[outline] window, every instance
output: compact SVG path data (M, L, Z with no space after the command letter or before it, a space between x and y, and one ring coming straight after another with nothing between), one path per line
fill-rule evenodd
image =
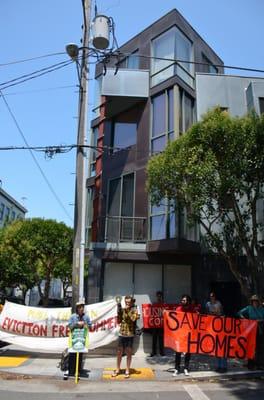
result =
M1 203L0 208L0 220L4 220L3 219L5 209L5 207L4 203Z
M93 213L93 209L94 191L94 187L89 187L87 191L87 198L86 207L87 205L86 212L86 227L85 242L87 247L88 247L91 241L92 237L92 231Z
M133 217L134 213L134 173L111 180L109 183L108 202L108 215L106 223L106 240L115 241L134 241L134 221Z
M193 56L192 43L178 28L174 27L152 41L152 55L153 57L151 67L151 74L152 78L151 85L154 86L174 75L178 75L188 84L193 87L194 80L193 75L193 64L189 63L189 61L193 61ZM182 60L175 64L175 59Z
M263 114L264 112L264 98L262 97L260 97L259 100L259 106L260 114Z
M108 208L108 216L133 216L134 210L134 173L131 174L125 175L119 178L111 180L109 183Z
M12 211L11 214L11 220L14 221L16 216L15 211Z
M190 128L194 121L194 100L187 93L182 90L180 93L180 131L181 133L185 132Z
M176 223L177 225L175 210L175 202L170 202L166 199L164 199L160 206L151 206L150 215L150 240L160 240L164 239L175 238L177 235Z
M96 174L96 168L97 147L97 143L99 131L97 126L96 128L93 129L91 133L91 145L92 147L90 151L90 177L95 176Z
M119 64L119 68L134 69L139 69L139 58L137 54L138 54L138 50L134 52L129 56L123 59Z
M130 147L131 146L136 144L137 134L137 123L131 122L114 122L113 127L112 139L112 143L113 151L117 151L121 149Z
M99 117L100 113L101 96L102 88L102 75L101 75L95 79L94 82L94 107L92 111L94 113L93 118L95 118Z
M153 98L152 101L152 132L151 149L152 153L161 152L165 147L168 141L174 139L174 92L172 88Z
M203 72L217 74L218 72L217 66L216 68L209 59L203 54L202 55L202 62L205 64L201 67L203 68Z
M6 207L6 211L5 216L6 221L8 221L10 216L10 208L8 207Z

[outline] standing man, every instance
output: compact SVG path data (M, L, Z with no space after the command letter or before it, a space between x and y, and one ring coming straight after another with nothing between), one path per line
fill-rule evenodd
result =
M192 301L190 296L186 294L185 294L183 295L182 295L180 304L176 307L176 311L181 312L192 312L190 313L198 312L195 309L194 305L191 304ZM175 377L180 374L181 354L183 353L179 352L175 352L175 370L172 376ZM189 376L189 367L191 356L191 354L186 352L185 354L184 352L184 372L185 376Z
M157 341L159 345L159 352L161 356L164 356L164 345L163 340L164 332L163 327L159 327L161 328L153 328L152 331L152 351L150 355L150 357L154 357L157 353ZM156 297L157 301L152 305L156 306L162 306L163 304L163 294L161 291L157 291L156 293Z
M79 329L90 328L92 324L88 315L86 315L84 310L85 308L85 303L84 301L80 301L76 303L76 313L72 314L69 320L68 325L71 332L78 328ZM69 353L69 376L74 376L76 371L76 353ZM81 373L82 367L82 359L83 353L79 353L79 362L78 371L80 371Z
M130 378L130 369L132 358L133 341L135 333L135 323L139 316L138 312L136 307L134 307L134 302L132 296L127 295L125 298L125 306L123 309L120 302L117 305L117 321L120 326L117 351L117 369L113 372L112 377L115 377L120 374L120 368L122 357L123 352L125 352L127 356L127 364L125 372L125 378Z
M210 315L214 315L221 316L224 314L223 309L223 307L220 301L216 299L216 294L212 291L209 296L209 301L205 304L206 313ZM223 373L227 372L227 359L224 357L217 357L217 361L216 372Z

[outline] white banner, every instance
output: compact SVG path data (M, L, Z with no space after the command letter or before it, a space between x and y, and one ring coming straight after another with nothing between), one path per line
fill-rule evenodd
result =
M6 301L3 309L0 315L0 340L17 345L40 351L62 352L68 345L68 321L71 315L71 308L45 308L26 306L13 303ZM85 306L85 311L89 316L92 322L92 327L89 332L89 350L106 345L117 339L118 333L116 302L113 300L106 301Z

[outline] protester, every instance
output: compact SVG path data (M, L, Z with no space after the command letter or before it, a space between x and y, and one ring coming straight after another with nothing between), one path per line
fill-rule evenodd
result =
M192 299L191 305L192 304L194 308L194 310L198 313L200 313L202 308L201 302L200 304L197 299L193 298Z
M81 329L88 328L88 330L91 326L91 322L89 316L85 314L84 310L85 306L85 302L84 301L80 301L76 303L76 313L72 314L69 320L68 325L68 326L72 333L76 328ZM74 376L76 372L76 353L69 353L69 376ZM78 371L82 372L82 366L83 354L79 352L79 360Z
M120 374L120 369L123 351L127 356L127 363L125 373L125 378L130 378L130 369L132 358L133 341L135 333L135 323L139 317L137 307L134 307L134 301L132 297L127 295L125 298L125 306L123 309L120 302L117 305L117 321L120 326L119 337L118 341L117 354L117 367L114 371L111 377L115 377Z
M194 307L191 303L191 298L189 295L185 294L183 296L182 294L180 305L176 306L176 311L181 312L193 312L191 313L197 312ZM176 352L175 355L175 370L173 374L173 378L174 377L181 373L180 372L181 356L182 352ZM184 353L184 373L187 377L189 374L189 366L191 355L190 353Z
M257 368L262 369L264 368L264 314L264 308L261 303L259 298L256 294L250 297L250 304L238 312L238 315L240 318L244 318L252 320L258 320L258 327L256 340L256 344L255 359L249 359L247 365L248 369L253 369Z
M216 294L212 291L209 296L209 301L205 304L206 313L210 315L214 315L221 316L224 314L223 309L223 307L220 301L216 299ZM227 359L224 357L217 357L217 361L216 372L223 373L227 372Z
M159 345L159 354L162 356L164 356L164 347L163 340L164 332L163 327L159 327L161 328L153 328L152 331L152 351L150 355L150 357L153 357L157 355L157 342ZM162 306L163 304L163 294L161 291L157 291L156 294L156 302L152 305L155 306Z

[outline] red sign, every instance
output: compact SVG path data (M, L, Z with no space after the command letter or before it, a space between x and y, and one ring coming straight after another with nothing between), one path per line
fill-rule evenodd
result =
M163 312L165 309L168 310L174 310L177 306L177 304L171 304L161 303L157 304L153 303L155 304L142 304L143 328L162 328L163 326Z
M178 352L196 353L211 355L218 357L245 359L245 358L254 359L256 343L257 321L219 316L204 315L195 313L188 313L173 311L165 311L163 315L164 317L164 345Z

